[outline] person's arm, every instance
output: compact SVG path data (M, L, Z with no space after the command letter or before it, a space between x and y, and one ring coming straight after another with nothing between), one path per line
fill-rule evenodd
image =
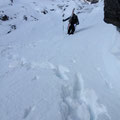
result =
M63 23L64 22L70 19L72 17L67 17L69 18L63 19Z

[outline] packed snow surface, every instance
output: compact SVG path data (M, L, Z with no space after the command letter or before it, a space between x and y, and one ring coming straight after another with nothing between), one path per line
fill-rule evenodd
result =
M119 115L120 108L120 60L119 62L120 55L120 50L119 41L120 35L112 25L105 24L103 20L104 15L103 8L103 2L100 2L94 5L89 4L75 0L64 0L66 1L58 0L26 0L14 1L13 5L7 0L0 0L0 14L7 14L11 18L7 21L0 21L0 93L0 120L120 120L120 113ZM62 19L69 17L73 8L76 8L75 12L77 13L80 22L79 26L76 26L76 31L74 35L67 35L67 28L68 22L62 22Z

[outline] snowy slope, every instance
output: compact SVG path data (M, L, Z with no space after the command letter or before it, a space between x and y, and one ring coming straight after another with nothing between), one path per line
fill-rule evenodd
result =
M119 36L115 29L112 25L108 25L103 22L103 4L102 2L95 5L91 5L75 1L45 0L44 1L35 0L28 1L21 0L19 3L17 0L13 6L6 4L2 6L0 10L4 10L6 14L14 19L4 22L0 21L1 30L0 31L0 103L0 120L51 120L118 120L120 116L119 112L120 108L120 96L119 92L120 86L119 82L120 78L119 76L120 64L119 60L116 57L114 45L116 34ZM62 15L65 14L64 18L71 15L71 10L75 7L79 17L80 25L77 26L75 34L68 36L67 33L67 23L62 23ZM17 29L12 31L8 34L10 29L9 25L16 25ZM47 14L42 14L42 11L47 10ZM24 21L24 15L27 16L28 20Z

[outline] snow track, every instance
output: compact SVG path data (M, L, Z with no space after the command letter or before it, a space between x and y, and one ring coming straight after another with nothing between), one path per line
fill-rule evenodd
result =
M62 87L62 91L61 98L62 96L61 108L61 112L63 120L111 120L110 116L108 114L105 106L98 102L99 101L97 96L94 90L89 89L85 89L84 86L84 81L81 75L82 74L76 74L73 86L67 86L63 85Z

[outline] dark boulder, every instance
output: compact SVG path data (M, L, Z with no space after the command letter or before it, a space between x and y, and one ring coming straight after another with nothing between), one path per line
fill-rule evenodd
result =
M120 27L120 0L104 0L104 21L107 23L112 24L118 27Z
M2 15L0 18L0 20L5 21L9 20L9 17L6 15Z
M46 14L49 12L45 9L42 11L41 12L41 13Z
M99 0L87 0L87 1L92 3L90 4L94 4L99 2Z
M92 0L91 4L94 4L99 2L99 0Z
M29 18L25 15L24 14L23 18L26 22L28 19Z
M11 25L11 29L16 30L16 25Z

